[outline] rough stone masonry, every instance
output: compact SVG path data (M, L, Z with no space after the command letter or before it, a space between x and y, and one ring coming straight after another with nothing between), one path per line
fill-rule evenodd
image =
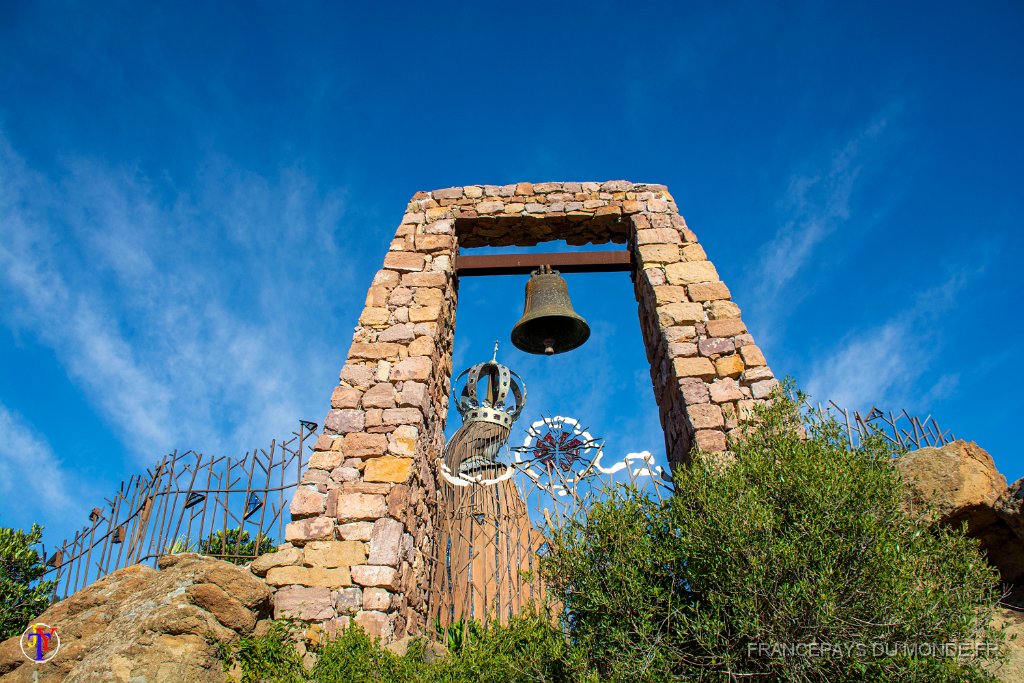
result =
M414 194L371 286L314 453L291 504L286 548L255 560L253 570L275 588L273 616L319 623L329 634L353 620L370 633L387 640L421 632L428 621L425 603L436 512L434 465L442 449L452 370L451 356L458 288L454 265L459 247L530 246L549 240L565 240L569 245L625 243L633 253L639 320L671 465L685 463L694 444L707 451L725 451L728 435L754 403L765 398L777 382L742 320L740 311L664 185L609 181L455 187Z

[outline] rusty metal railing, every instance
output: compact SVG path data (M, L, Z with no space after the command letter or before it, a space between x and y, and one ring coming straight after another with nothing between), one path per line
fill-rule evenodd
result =
M91 509L89 524L49 555L43 550L48 569L42 580L55 580L54 599L66 597L117 569L139 563L155 564L157 558L167 553L193 551L235 562L246 562L276 546L283 538L284 514L291 500L290 490L298 486L306 459L307 440L316 436L317 423L302 421L290 438L247 452L243 457L207 456L192 450L167 454L155 467L124 482L104 506Z

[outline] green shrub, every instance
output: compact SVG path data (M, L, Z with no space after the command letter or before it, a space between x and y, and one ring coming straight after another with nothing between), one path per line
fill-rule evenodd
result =
M311 670L305 671L293 646L286 643L285 628L279 623L264 637L244 639L237 643L220 647L226 670L235 664L242 671L242 683L253 683L264 680L285 682L314 681L322 683L584 683L588 680L573 673L579 666L579 655L570 651L565 636L546 618L531 613L512 620L507 626L491 625L484 629L478 622L466 622L466 632L474 635L460 639L458 649L438 656L428 656L427 641L414 641L402 657L394 654L357 627L345 628L336 639L311 649L316 655L316 662Z
M38 581L46 570L43 560L33 546L40 544L43 527L33 523L30 532L11 528L0 528L0 641L22 633L32 619L38 616L50 605L52 592L55 585L55 581Z
M747 439L731 446L736 459L727 467L701 454L675 475L675 495L661 504L626 486L612 491L582 518L557 529L544 571L555 593L565 601L565 628L604 680L637 682L670 680L895 681L954 681L989 680L975 661L892 652L878 657L873 649L935 643L1000 642L988 629L998 576L981 556L977 543L958 530L933 526L904 508L904 485L882 438L867 439L857 450L850 450L838 423L800 413L801 397L778 394L770 406L759 409ZM808 644L854 648L842 656L815 656ZM789 644L803 644L803 653L781 650Z
M209 537L199 542L197 551L201 554L213 556L228 555L237 555L243 557L223 557L222 559L235 564L247 564L254 557L277 551L272 539L260 534L251 539L249 532L240 527L212 532Z

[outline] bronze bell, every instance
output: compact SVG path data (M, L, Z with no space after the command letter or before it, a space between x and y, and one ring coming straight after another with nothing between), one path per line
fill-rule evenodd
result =
M586 321L574 311L570 300L566 281L548 266L533 271L527 283L524 314L514 327L511 334L511 341L519 349L528 353L550 355L570 351L584 344L590 336L590 328Z

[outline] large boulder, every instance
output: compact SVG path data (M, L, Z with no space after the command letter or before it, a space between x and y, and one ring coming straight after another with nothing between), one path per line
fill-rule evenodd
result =
M967 534L979 540L991 563L999 569L1002 579L1014 593L1014 603L1018 593L1015 589L1024 582L1024 501L1021 481L1008 488L1004 477L997 470L991 456L974 442L954 441L940 448L924 448L906 454L896 462L910 487L912 504L929 504L940 522L953 525L967 524Z
M12 638L0 644L0 682L60 681L146 683L222 683L225 677L215 643L235 640L241 635L251 635L270 610L270 589L246 568L195 554L167 555L159 560L159 571L143 564L120 569L50 607L37 620L57 629L61 642L59 653L46 664L36 665L26 660L19 649L19 637Z
M998 471L991 456L975 443L957 440L939 448L923 448L906 454L898 460L898 465L917 500L926 501L933 505L940 522L956 524L966 521L970 532L986 527L996 519L993 506L1007 488L1006 480Z

